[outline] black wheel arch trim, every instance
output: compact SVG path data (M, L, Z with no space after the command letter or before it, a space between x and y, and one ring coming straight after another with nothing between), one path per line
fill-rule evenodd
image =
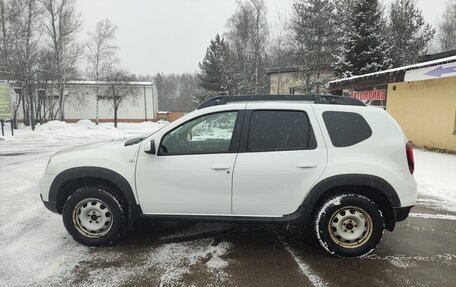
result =
M327 192L338 187L348 186L361 187L364 192L369 196L369 192L380 191L384 197L388 200L389 204L387 217L386 228L391 231L393 230L396 222L395 214L393 209L401 206L400 200L394 188L385 180L377 176L365 174L345 174L328 177L317 183L309 192L306 196L303 202L297 210L291 214L285 215L286 221L298 222L307 224L312 218L313 213L318 206L317 205L320 200L324 198ZM347 191L357 193L357 190L349 190Z
M77 167L68 169L57 175L50 186L48 201L57 203L56 209L59 213L63 212L59 206L59 194L64 184L72 180L75 180L87 178L96 178L106 180L115 186L123 194L127 201L129 206L129 225L131 225L136 217L142 212L140 207L136 200L133 190L127 180L120 174L112 170L104 168L87 166L88 167Z

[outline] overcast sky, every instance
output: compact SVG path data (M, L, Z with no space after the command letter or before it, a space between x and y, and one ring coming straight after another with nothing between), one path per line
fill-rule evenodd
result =
M119 53L121 65L136 74L149 74L153 75L158 72L171 73L194 72L198 70L198 63L202 60L210 40L218 33L223 34L227 19L232 15L236 8L236 0L94 0L78 0L77 5L84 21L84 29L80 35L81 40L85 39L88 30L92 30L99 19L108 18L118 27L117 36L117 44L120 48ZM438 24L440 16L444 11L448 0L417 0L418 5L422 9L425 19L434 26ZM268 10L269 18L272 22L277 13L290 13L293 0L265 0ZM386 5L394 0L385 0Z

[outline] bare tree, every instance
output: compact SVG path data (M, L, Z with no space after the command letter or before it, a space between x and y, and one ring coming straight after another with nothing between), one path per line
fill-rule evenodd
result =
M440 48L442 51L446 51L456 49L456 1L452 0L454 1L449 2L446 10L443 16L442 22L440 23L438 36L439 38Z
M231 49L232 55L233 76L235 84L235 89L237 93L252 94L257 94L264 91L268 84L267 77L265 70L267 57L266 50L266 43L268 36L268 26L266 18L266 7L263 0L251 0L249 1L239 1L237 10L227 23L228 31L225 36L229 43Z
M0 0L0 22L1 28L0 32L1 42L1 46L0 51L1 55L0 70L0 74L2 78L8 80L11 78L10 73L10 57L11 47L10 43L11 29L10 30L11 25L10 20L15 17L12 16L13 10L11 7L13 1Z
M118 47L113 44L117 27L107 19L96 22L95 31L89 33L89 39L86 44L87 50L87 58L89 66L89 70L90 78L96 81L95 89L96 99L96 123L98 126L99 120L99 81L104 77L106 77L109 67L112 63L113 59L115 59L114 54Z
M19 88L19 103L22 98L22 105L23 115L25 123L29 123L33 130L35 126L35 122L37 117L37 103L38 99L36 85L36 81L39 71L37 61L39 50L39 24L38 17L40 12L36 0L18 0L13 2L12 8L15 12L14 18L11 21L11 28L14 35L14 41L12 41L13 50L10 55L11 61L10 67L13 76L16 81L16 87ZM14 106L15 112L15 121L17 114L17 106Z
M284 11L277 10L272 23L270 26L271 32L271 39L269 45L270 62L273 67L282 67L292 65L294 64L294 49L293 34L291 22L288 14Z
M80 15L76 12L75 5L75 0L41 0L45 11L40 20L45 31L46 37L45 42L50 51L53 61L53 72L55 80L57 84L59 98L58 101L59 119L63 121L64 117L65 84L68 74L75 70L75 64L82 54L82 47L75 42L75 36L80 31L82 23Z
M277 10L271 26L271 40L269 44L270 65L278 71L283 67L296 65L296 57L295 53L296 47L296 43L293 38L293 32L289 15L284 11ZM289 81L290 81L288 77L284 77L283 73L278 73L277 76L276 88L278 94Z
M208 93L206 97L213 96L212 91L198 88L199 79L197 74L184 73L182 74L159 74L154 77L154 83L156 84L158 95L158 109L162 111L170 111L189 112L195 109L196 105L200 101L196 98L205 92Z
M0 32L1 40L0 44L1 60L0 68L2 79L8 80L15 80L15 88L17 95L13 103L13 118L14 126L17 126L17 117L19 109L22 105L22 112L25 124L30 124L34 128L37 110L35 109L37 100L36 93L35 82L37 75L37 56L39 49L39 25L38 18L40 11L37 0L22 0L10 1L0 0L0 23L1 27Z
M109 102L113 109L114 123L114 127L117 127L118 116L118 110L122 104L129 101L135 104L137 101L137 94L136 87L129 83L135 78L131 74L124 70L114 67L113 66L108 73L106 80L108 82L108 86L105 90L104 94L101 98Z

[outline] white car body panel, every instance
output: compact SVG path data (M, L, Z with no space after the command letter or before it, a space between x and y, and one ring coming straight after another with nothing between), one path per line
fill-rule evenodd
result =
M327 154L324 141L320 133L316 133L317 148L312 150L271 151L263 152L249 152L239 153L236 162L233 180L233 215L251 215L255 216L264 215L280 216L293 213L303 201L306 194L322 174L326 166ZM298 110L306 112L313 127L318 126L310 104L277 103L273 106L268 103L254 103L247 105L247 109L272 110Z
M216 154L159 156L140 153L137 165L137 186L139 201L144 214L159 213L184 214L206 214L210 213L227 215L231 214L231 190L232 172L236 155L232 153Z
M116 140L118 141L102 142L78 146L63 150L54 154L51 158L45 173L40 183L42 197L47 200L50 186L54 178L61 172L72 168L83 167L92 167L105 168L113 171L123 176L128 182L133 190L136 190L135 179L135 163L139 145L124 146L126 140ZM135 199L138 199L135 193Z
M323 111L336 111L355 112L360 114L366 119L372 130L372 136L365 140L357 144L347 147L334 147L331 142L327 129L323 128L322 132L327 141L328 159L328 165L323 175L320 180L334 176L344 174L363 174L376 176L385 180L395 189L398 194L402 206L410 206L415 204L416 200L416 184L414 179L409 170L406 157L406 147L407 139L399 126L396 122L387 112L382 109L373 107L360 107L328 105L313 105L318 120L321 126L325 125L322 117ZM399 180L392 174L400 174L406 177L402 180Z
M152 155L140 152L137 159L136 174L137 192L143 213L148 214L196 214L203 215L212 214L231 215L231 185L236 153L208 154L180 155ZM148 141L153 139L158 150L161 138L168 132L193 118L206 114L220 111L237 110L245 110L245 104L233 104L228 106L218 106L192 112L167 126L143 142L142 147Z

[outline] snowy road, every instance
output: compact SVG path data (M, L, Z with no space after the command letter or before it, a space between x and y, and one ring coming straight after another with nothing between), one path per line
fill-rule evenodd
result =
M141 222L129 236L113 247L90 248L77 244L70 238L65 230L60 217L46 210L40 200L37 185L51 153L75 143L58 141L41 143L11 142L0 142L0 286L137 286L376 286L453 286L456 281L456 185L454 176L456 169L456 156L420 151L415 152L417 164L416 175L420 192L419 205L412 210L412 217L398 224L394 233L385 232L384 239L375 252L364 259L340 259L329 256L296 228L289 230L279 226L227 224L157 222Z

